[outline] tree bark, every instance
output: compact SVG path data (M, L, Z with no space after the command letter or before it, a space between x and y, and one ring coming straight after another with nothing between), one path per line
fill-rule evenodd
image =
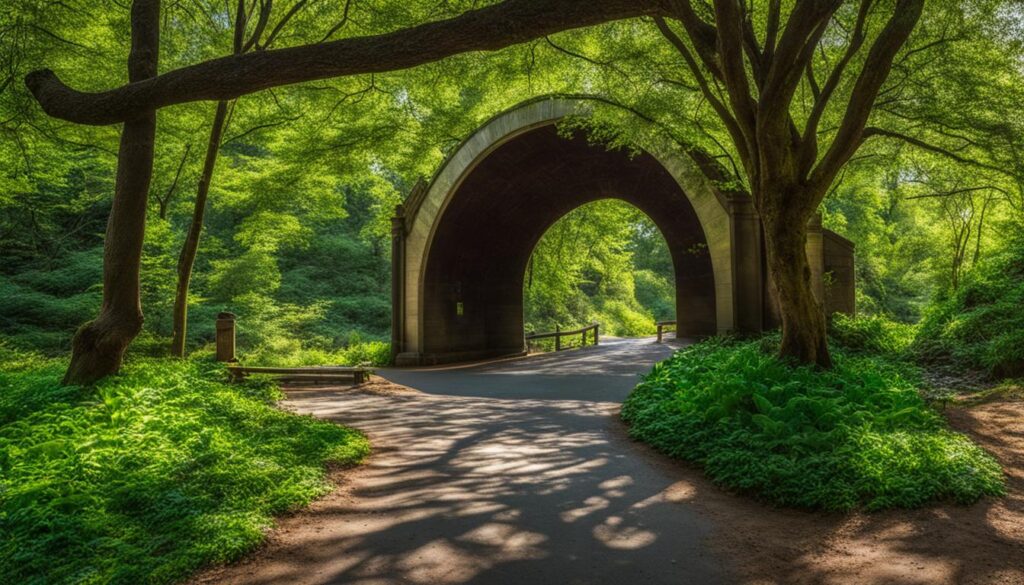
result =
M185 352L188 312L188 299L191 275L196 257L203 227L206 204L210 186L217 161L227 114L227 102L221 100L217 104L202 173L198 186L191 224L180 254L177 269L178 276L173 313L173 331L171 353L177 357L185 357Z
M776 291L782 323L782 341L779 354L782 358L795 360L799 363L816 365L822 368L831 368L832 362L828 347L826 322L822 302L813 294L812 273L806 252L807 226L810 215L783 209L771 209L760 212L765 234L766 257L770 280Z
M126 348L142 329L143 319L140 298L140 265L143 245L149 189L152 175L156 126L156 110L148 110L125 122L122 130L113 204L108 222L104 249L103 298L100 312L96 319L82 326L73 337L71 362L63 380L64 384L86 385L119 371ZM156 76L158 63L160 0L134 0L131 11L132 45L128 60L129 80L136 82Z

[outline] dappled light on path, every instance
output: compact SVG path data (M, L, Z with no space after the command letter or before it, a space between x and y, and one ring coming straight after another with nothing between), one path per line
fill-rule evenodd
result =
M713 486L697 468L664 457L629 439L616 413L640 374L671 351L646 340L621 340L599 348L461 368L383 371L388 379L419 390L402 392L321 390L290 393L288 407L360 428L369 435L376 451L365 466L339 474L343 487L308 510L281 521L266 547L244 563L209 572L198 581L226 583L465 584L692 584L713 583L845 585L850 584L1024 584L1024 403L991 404L951 413L954 423L992 451L1009 471L1009 497L987 498L972 507L939 504L919 510L840 514L773 508Z
M265 559L229 568L220 580L254 583L678 583L684 573L688 584L728 582L725 569L705 545L709 526L689 508L679 505L679 493L693 490L637 454L616 416L618 405L636 382L636 375L669 351L646 340L614 343L604 352L583 351L557 356L562 364L580 364L596 400L564 399L564 394L581 395L588 386L561 371L550 357L457 370L388 372L384 375L425 391L382 396L371 393L316 391L293 394L288 406L359 428L368 434L377 451L366 466L350 472L342 495L319 502L300 524L284 521ZM519 398L525 381L516 372L521 368L531 371L532 398ZM445 390L460 378L451 394Z

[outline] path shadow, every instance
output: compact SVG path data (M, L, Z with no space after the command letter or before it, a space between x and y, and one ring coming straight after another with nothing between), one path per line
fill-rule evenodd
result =
M303 392L302 410L360 428L385 449L352 476L348 496L314 507L315 523L286 528L288 535L251 575L243 565L222 576L223 583L236 579L249 583L541 583L724 583L725 567L707 551L708 524L688 508L675 505L696 495L692 487L646 464L617 443L625 439L608 425L616 423L613 406L577 401L497 401L475 398L421 395L387 396Z

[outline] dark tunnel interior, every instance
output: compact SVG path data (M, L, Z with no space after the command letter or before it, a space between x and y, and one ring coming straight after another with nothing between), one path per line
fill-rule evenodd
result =
M467 176L452 197L439 223L429 251L424 283L424 355L473 358L517 353L524 349L523 312L523 279L529 257L540 238L561 216L586 203L609 197L624 200L647 214L661 231L672 255L676 278L676 307L680 335L703 335L716 333L715 283L704 232L693 208L677 182L654 157L589 144L584 136L562 137L553 124L525 132L492 151Z

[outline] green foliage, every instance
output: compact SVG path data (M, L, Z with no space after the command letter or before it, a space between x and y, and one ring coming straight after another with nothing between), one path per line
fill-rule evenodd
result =
M1024 264L1024 237L1018 236L1010 241L1003 252L982 269L972 271L959 289L938 300L927 313L920 327L920 332L912 348L917 357L927 362L950 362L964 367L984 370L995 376L1004 377L1024 376Z
M1004 492L1003 473L995 460L963 435L950 431L941 417L928 408L915 389L915 369L877 357L847 355L839 349L833 353L837 364L831 372L787 365L765 351L765 341L739 342L716 338L682 350L653 369L625 402L621 415L631 425L629 434L672 456L700 463L715 482L775 503L790 506L844 510L862 506L871 509L920 506L945 498L968 504L985 495L998 495Z
M111 378L92 391L56 384L65 363L0 346L0 574L11 583L169 583L179 581L203 565L233 560L260 544L274 515L301 507L330 489L324 473L324 463L353 464L368 454L367 440L354 430L281 411L272 405L282 395L273 384L257 380L245 385L228 385L220 368L208 362L135 359L120 377Z
M287 367L316 366L372 366L377 367L386 366L391 363L391 347L389 343L376 341L362 342L357 340L340 349L304 348L300 346L289 347L261 346L257 351L247 355L244 362L248 365Z
M99 247L67 255L66 261L54 266L41 265L9 276L0 274L0 298L4 298L4 307L0 315L0 329L10 342L21 347L41 349L53 353L69 349L70 336L80 324L93 317L100 298L99 283L102 251Z
M601 324L603 334L622 336L651 335L655 330L655 321L675 318L674 274L664 239L648 217L634 207L620 200L607 199L585 205L565 215L548 230L536 246L527 269L524 285L525 318L527 331L545 332L554 331L556 325L572 330L596 322Z
M902 356L913 342L917 330L915 326L897 322L879 315L874 315L851 317L844 314L834 314L829 325L829 333L833 341L848 351L887 356Z

